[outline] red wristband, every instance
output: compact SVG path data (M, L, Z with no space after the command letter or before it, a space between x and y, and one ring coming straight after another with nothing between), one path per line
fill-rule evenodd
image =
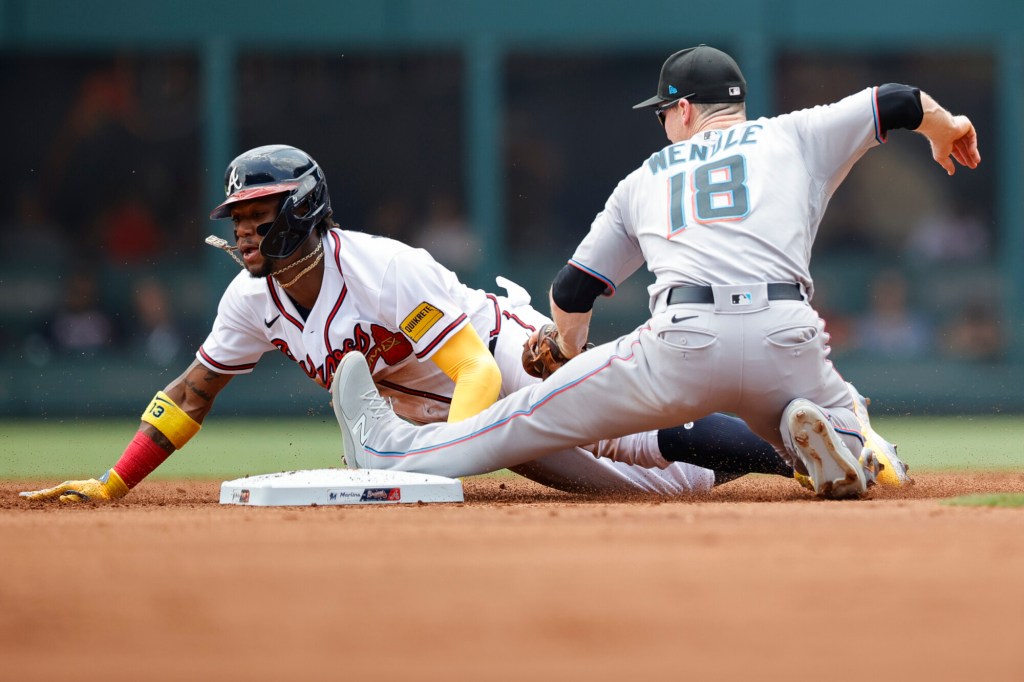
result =
M170 456L170 452L165 451L140 430L135 436L113 468L129 488L133 488Z

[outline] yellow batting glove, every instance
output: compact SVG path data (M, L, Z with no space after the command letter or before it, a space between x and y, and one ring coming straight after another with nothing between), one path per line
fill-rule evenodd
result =
M115 470L111 469L99 479L93 479L77 481L67 481L53 487L36 491L21 492L20 496L32 501L46 501L56 499L63 503L93 502L104 502L116 500L124 496L129 492L129 488Z

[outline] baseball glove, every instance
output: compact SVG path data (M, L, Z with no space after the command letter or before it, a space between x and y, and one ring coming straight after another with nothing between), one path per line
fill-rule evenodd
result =
M526 372L532 376L544 379L548 377L569 360L560 349L559 342L559 333L555 324L549 323L540 327L537 334L537 340L535 344L524 344L522 356L522 363ZM583 350L591 348L593 344L587 344Z

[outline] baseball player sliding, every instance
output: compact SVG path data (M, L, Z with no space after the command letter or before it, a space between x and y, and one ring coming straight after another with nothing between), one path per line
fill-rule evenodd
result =
M300 149L277 145L252 149L232 161L225 175L227 199L210 214L213 219L231 218L237 247L216 238L207 241L228 250L244 268L224 292L212 330L189 368L155 397L143 413L141 427L116 464L99 479L69 481L45 490L22 494L32 500L112 500L123 496L198 432L216 397L234 376L251 372L263 354L277 349L296 363L310 378L327 389L342 358L357 354L372 370L374 394L388 396L397 413L414 423L457 421L472 416L502 396L538 382L521 367L524 344L535 330L551 321L530 307L527 292L500 277L508 295L496 295L466 287L424 251L391 240L339 229L333 220L327 184L319 165ZM704 489L751 471L793 476L792 468L738 419L714 414L693 424L643 433L631 433L593 445L546 450L543 458L520 457L514 471L541 483L564 490L675 495ZM445 467L449 475L461 476L502 469L501 457L484 461L469 457ZM716 470L668 460L689 460Z
M451 463L475 458L480 468L510 466L566 447L686 422L716 411L734 412L789 459L819 497L860 497L874 480L903 484L907 474L894 449L870 429L864 400L832 367L823 323L810 304L814 291L809 266L812 243L829 199L854 163L895 129L913 129L928 138L934 159L951 175L957 163L974 169L980 162L975 129L966 116L954 116L916 88L895 84L870 87L830 105L749 121L745 111L746 82L735 60L717 49L702 45L672 54L662 67L657 94L633 108L653 108L670 142L619 183L568 264L555 277L550 293L560 352L570 360L543 382L529 386L467 420L415 429L402 425L378 396L361 357L352 353L342 360L333 387L335 408L351 465L450 474ZM657 277L650 290L651 318L634 332L583 353L593 305L598 296L609 294L644 263Z

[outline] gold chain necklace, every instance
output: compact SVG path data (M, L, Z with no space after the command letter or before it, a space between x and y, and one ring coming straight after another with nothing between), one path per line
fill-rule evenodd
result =
M311 257L315 253L319 253L316 259L296 275L292 280L287 283L282 283L278 282L281 287L285 289L290 287L319 264L323 258L322 248L318 247L317 251L310 254Z
M273 273L274 276L280 275L297 266L303 263L318 254L322 249L322 242L318 242L317 248L311 253L299 260Z

